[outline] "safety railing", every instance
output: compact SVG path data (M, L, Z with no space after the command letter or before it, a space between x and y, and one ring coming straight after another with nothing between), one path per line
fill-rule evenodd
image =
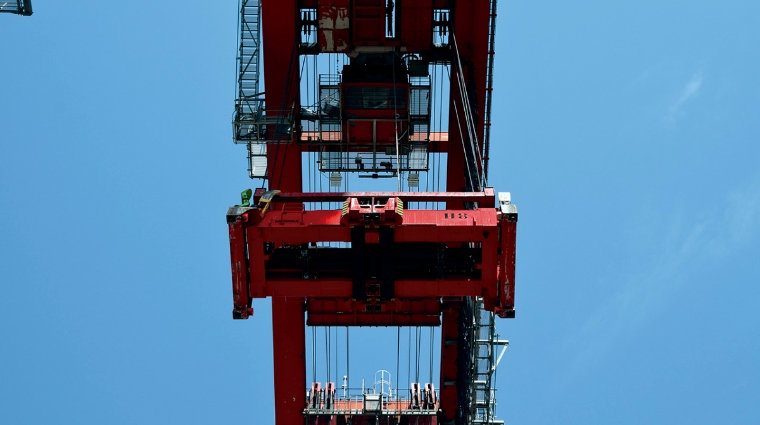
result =
M318 401L316 406L307 406L303 411L305 415L360 415L377 414L382 416L391 415L418 416L427 416L436 415L439 409L438 398L438 391L435 390L434 403L424 403L425 394L421 395L423 402L415 403L409 389L393 389L391 395L378 394L370 392L363 394L358 394L342 396L336 396L334 400L327 401L324 389L318 395ZM360 392L361 389L352 389L348 392ZM306 400L311 399L311 393L309 393ZM343 390L338 388L338 392Z

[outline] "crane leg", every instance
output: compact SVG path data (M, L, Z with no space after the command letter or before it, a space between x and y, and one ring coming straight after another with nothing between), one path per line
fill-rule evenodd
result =
M306 385L305 347L305 317L304 300L299 297L272 297L272 309L274 364L275 415L277 424L301 424L305 421L302 412L306 405L305 393L304 389Z

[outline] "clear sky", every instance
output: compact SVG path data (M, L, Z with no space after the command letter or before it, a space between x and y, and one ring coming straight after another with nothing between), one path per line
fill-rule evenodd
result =
M500 334L512 342L498 370L498 417L515 424L574 423L760 423L760 322L757 311L760 293L760 1L585 1L563 2L503 0L499 5L490 185L510 193L518 207L517 319L499 322ZM248 182L243 148L231 144L231 119L234 95L237 1L61 2L35 0L33 17L0 14L0 423L271 423L271 330L267 302L259 301L253 319L233 322L225 212ZM357 334L357 344L377 344Z

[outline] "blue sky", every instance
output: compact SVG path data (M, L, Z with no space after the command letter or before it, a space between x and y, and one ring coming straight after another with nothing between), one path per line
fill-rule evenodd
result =
M735 0L721 3L703 1L571 2L501 1L499 5L490 185L509 192L519 208L516 319L498 323L501 335L512 342L498 370L498 417L512 423L760 423L755 403L760 396L759 255L760 244L760 30L760 2ZM160 2L149 5L88 1L77 3L39 1L32 17L0 15L2 87L0 91L0 328L0 413L6 423L212 423L236 421L271 423L271 334L267 302L259 302L252 320L232 321L225 209L249 183L243 149L232 144L230 124L234 95L237 2ZM356 336L356 344L374 344L373 338Z

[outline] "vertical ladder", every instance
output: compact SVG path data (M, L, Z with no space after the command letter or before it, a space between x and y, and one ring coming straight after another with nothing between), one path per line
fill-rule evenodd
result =
M490 425L503 424L503 421L495 421L495 396L496 386L493 378L495 370L509 343L507 340L499 340L495 330L495 314L484 309L482 298L478 297L475 299L474 314L475 320L474 331L475 337L473 355L473 378L471 382L471 403L470 414L472 419L470 424L486 424ZM498 346L502 348L497 358Z
M240 35L239 39L237 93L233 123L233 142L247 145L249 164L249 177L254 178L266 178L266 144L263 138L263 130L261 123L263 108L263 93L259 93L260 66L260 0L242 0L240 4L239 27Z

